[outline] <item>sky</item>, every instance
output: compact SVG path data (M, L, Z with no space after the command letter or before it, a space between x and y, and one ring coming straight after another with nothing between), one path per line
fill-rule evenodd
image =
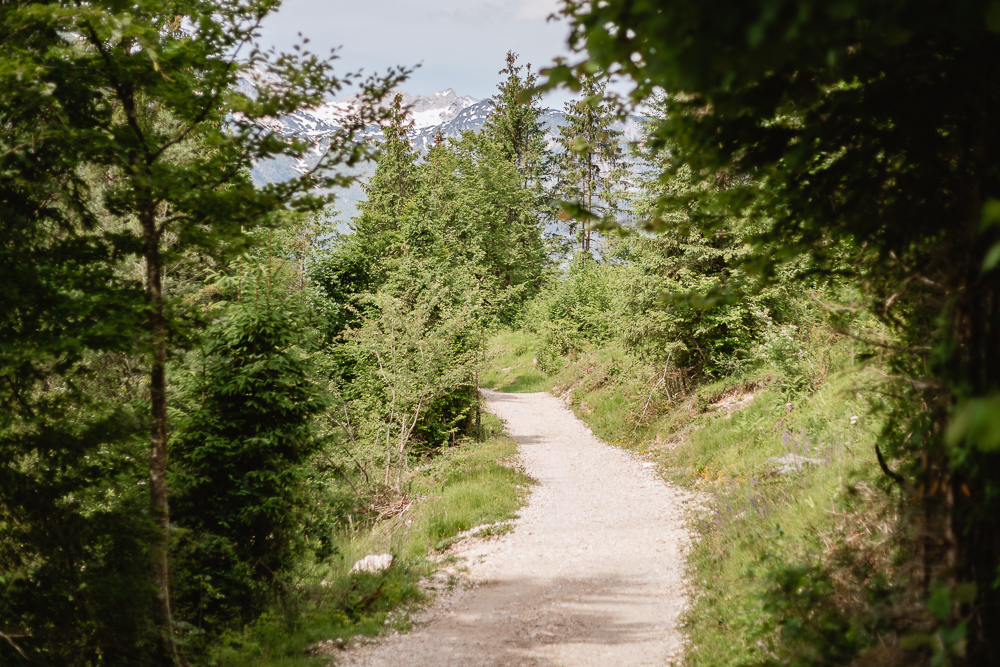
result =
M262 31L261 45L287 51L303 37L310 38L308 49L318 54L327 54L331 48L340 47L336 73L362 69L367 73L381 73L391 66L420 66L402 88L412 94L426 95L451 87L459 94L482 99L495 94L506 52L511 50L520 55L519 62L532 64L535 70L550 64L557 55L569 55L566 45L567 24L545 19L558 8L559 0L369 0L348 2L343 0L285 0L279 11L266 19ZM571 95L564 91L555 91L543 100L542 105L559 108Z

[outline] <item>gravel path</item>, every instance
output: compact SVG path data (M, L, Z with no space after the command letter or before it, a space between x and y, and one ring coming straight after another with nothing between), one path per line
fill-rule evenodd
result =
M511 534L499 539L462 541L451 552L466 560L469 585L443 596L419 618L414 631L341 653L341 664L353 667L621 666L665 665L684 654L678 619L688 599L682 571L690 538L683 524L684 507L691 496L660 481L651 465L625 451L604 444L556 398L547 394L507 394L485 391L489 410L506 421L508 434L518 441L522 461L528 473L538 481Z

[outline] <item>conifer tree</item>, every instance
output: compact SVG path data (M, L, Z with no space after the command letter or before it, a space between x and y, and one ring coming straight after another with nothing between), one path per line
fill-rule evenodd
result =
M613 127L616 120L614 108L605 95L606 81L596 75L586 75L581 82L581 98L566 103L564 118L567 123L559 128L559 141L564 151L556 158L559 169L557 192L564 202L564 214L572 220L582 222L582 227L579 231L580 249L586 256L591 250L591 233L595 224L614 221L616 213L620 210L621 191L627 176L620 139L622 132ZM571 223L571 234L576 224Z
M425 233L437 234L440 251L448 257L450 263L468 268L488 281L483 285L498 298L507 290L526 290L518 299L536 288L546 261L541 238L541 225L536 205L537 200L534 190L524 187L521 174L503 145L484 133L465 132L461 139L432 148L420 169L422 190L417 213L429 228Z
M238 301L215 304L217 317L205 333L205 348L180 381L182 409L176 414L177 431L172 444L176 463L171 479L175 521L180 527L198 531L186 556L196 574L212 573L229 615L249 619L270 599L274 581L288 569L302 542L297 535L304 502L302 465L319 445L312 420L326 406L312 375L309 359L315 337L310 330L310 317L302 294L292 294L294 277L269 261L250 265L237 280L223 280L235 295L244 292ZM231 553L234 557L220 561L219 553ZM246 572L246 581L239 581L236 572Z
M397 94L388 110L389 114L388 121L383 127L383 141L379 144L375 173L363 187L367 199L359 205L361 215L353 220L354 231L363 235L377 234L395 229L398 221L404 214L417 189L416 154L407 135L414 125L402 103L402 96Z
M388 120L383 126L383 140L378 144L375 173L362 187L367 199L358 206L360 213L350 224L354 232L352 240L356 245L352 254L363 264L357 268L369 284L383 280L387 270L386 263L390 258L399 256L402 250L401 223L419 190L417 162L418 156L413 149L407 133L414 127L408 111L402 104L402 96L397 93L388 109ZM367 285L356 285L361 291L365 291Z
M506 65L498 74L508 76L497 86L498 94L492 98L493 109L485 124L483 132L500 146L501 154L515 164L526 188L539 184L544 176L547 149L545 139L545 129L541 121L544 111L539 105L541 93L536 90L538 79L530 64L523 66L517 64L518 54L509 51L506 56Z

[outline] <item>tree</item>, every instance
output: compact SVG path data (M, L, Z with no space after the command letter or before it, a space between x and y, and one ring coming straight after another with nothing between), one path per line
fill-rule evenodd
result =
M410 124L398 98L379 150L375 172L365 187L367 199L352 223L353 230L314 269L315 281L331 306L330 334L335 336L334 350L342 362L333 383L341 404L336 417L343 459L340 469L358 468L362 484L374 497L371 507L375 517L401 506L410 457L432 454L467 432L478 406L477 377L487 330L497 322L510 322L539 284L546 262L534 191L525 186L512 145L488 133L464 132L460 139L438 139L419 164L406 134ZM521 112L512 106L506 110L515 117ZM497 117L495 129L507 121ZM523 158L529 169L533 158Z
M204 347L181 378L181 397L174 419L178 424L172 442L176 460L171 477L175 522L182 528L195 531L193 553L184 554L194 579L211 572L228 612L246 621L268 600L273 583L289 568L302 543L297 534L305 498L302 486L303 465L319 446L313 420L326 406L309 359L318 336L310 334L310 319L303 294L291 294L292 275L284 275L275 260L244 267L239 277L223 280L221 286L240 300L214 304L215 321L207 328ZM219 568L218 552L232 552L236 557ZM232 572L246 570L248 581L242 582Z
M524 186L521 174L502 145L484 133L465 132L460 139L431 149L421 170L422 182L421 195L415 207L412 230L422 229L425 239L428 234L435 236L434 244L449 266L469 271L478 278L488 301L494 304L492 315L508 322L519 305L537 288L546 263L535 191ZM428 243L423 250L430 257L437 253Z
M407 205L412 201L417 187L417 158L407 134L413 127L413 122L409 117L408 109L402 106L402 96L397 94L388 110L388 121L383 127L383 140L379 143L375 172L363 188L367 200L359 205L360 215L351 223L355 232L366 235L375 235L396 229L396 222L405 215Z
M161 661L175 663L167 569L168 512L166 478L168 429L166 364L170 347L181 342L185 308L164 283L164 268L193 255L222 258L241 248L242 227L271 223L273 213L289 206L302 210L317 209L326 201L312 189L346 184L349 178L327 172L332 165L357 162L366 151L351 140L355 132L380 116L373 103L399 79L397 72L369 84L358 115L331 137L324 156L310 175L256 190L246 176L253 161L280 154L301 158L314 147L308 142L284 139L268 129L265 120L318 103L346 81L333 76L331 61L308 53L268 58L253 46L261 20L278 6L274 1L145 0L131 5L60 2L7 4L0 8L0 32L3 36L2 107L5 131L1 188L4 210L4 239L26 244L29 253L4 243L5 267L18 287L3 299L5 402L18 407L6 427L5 467L40 453L63 457L73 444L56 440L30 442L23 434L39 414L34 405L49 400L48 388L61 381L90 350L126 351L137 356L148 371L149 484L152 529L149 544L155 595L153 614L161 637ZM262 89L255 101L234 92L240 68L268 68L283 84ZM142 276L121 275L128 260L141 262Z
M908 507L901 537L913 529L912 582L929 603L931 624L911 616L914 642L935 646L939 661L961 656L968 640L967 664L1000 664L1000 589L995 585L1000 551L1000 330L997 326L1000 172L997 168L1000 82L992 65L1000 52L1000 12L987 1L886 3L690 2L638 3L614 0L598 4L569 2L563 10L573 23L572 45L586 53L585 62L557 65L549 75L578 89L583 71L617 68L636 83L632 98L639 102L660 87L670 96L669 114L656 131L657 142L674 150L672 172L685 166L709 178L729 180L728 189L662 197L661 209L694 209L697 224L710 228L744 215L762 224L756 256L746 264L771 277L782 261L801 255L818 275L845 276L864 292L868 307L896 336L889 345L896 408L879 446L902 467L894 472L876 449L887 478L900 485ZM941 627L938 641L929 639L936 623Z
M514 163L523 178L525 189L540 186L545 174L547 150L544 127L541 121L544 110L537 105L542 94L537 90L538 78L531 70L531 65L523 66L516 64L518 55L510 51L506 54L506 66L498 73L508 77L497 86L498 94L492 98L492 110L483 128L483 133L499 145L503 156Z
M556 158L559 169L557 190L564 201L564 215L582 222L580 233L580 250L586 254L590 253L592 228L595 223L613 223L619 208L622 187L628 172L623 163L623 152L620 143L621 131L612 128L616 120L613 107L605 96L606 82L594 75L583 76L580 91L582 98L565 103L565 124L559 128L560 142L565 150Z

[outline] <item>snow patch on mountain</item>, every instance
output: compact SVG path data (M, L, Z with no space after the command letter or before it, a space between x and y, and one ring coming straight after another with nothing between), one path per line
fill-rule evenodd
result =
M355 111L361 99L360 93L353 93L312 108L305 108L278 119L267 119L268 128L284 136L309 139L315 142L315 149L303 160L279 158L256 164L251 178L259 185L284 181L306 172L316 164L325 149L328 137L338 129L344 118ZM449 88L429 95L412 95L402 90L395 91L401 96L402 107L409 109L413 126L408 135L415 150L423 154L433 145L439 135L446 139L460 138L463 131L482 131L493 108L493 99L480 100L467 96L461 96ZM241 72L238 83L238 91L256 100L259 87L280 85L280 79L259 68ZM566 123L562 112L552 108L544 110L541 120L546 130L546 140L550 149L558 150L558 127ZM356 205L364 196L360 187L355 186L339 195L337 204L343 218L348 219L356 214ZM625 121L616 124L615 128L623 132L622 141L628 143L640 140L642 117L630 115ZM380 141L383 135L381 126L372 125L355 136L362 141ZM364 180L374 172L374 164L366 163L355 168L354 172ZM390 94L382 104L389 106L395 94Z

